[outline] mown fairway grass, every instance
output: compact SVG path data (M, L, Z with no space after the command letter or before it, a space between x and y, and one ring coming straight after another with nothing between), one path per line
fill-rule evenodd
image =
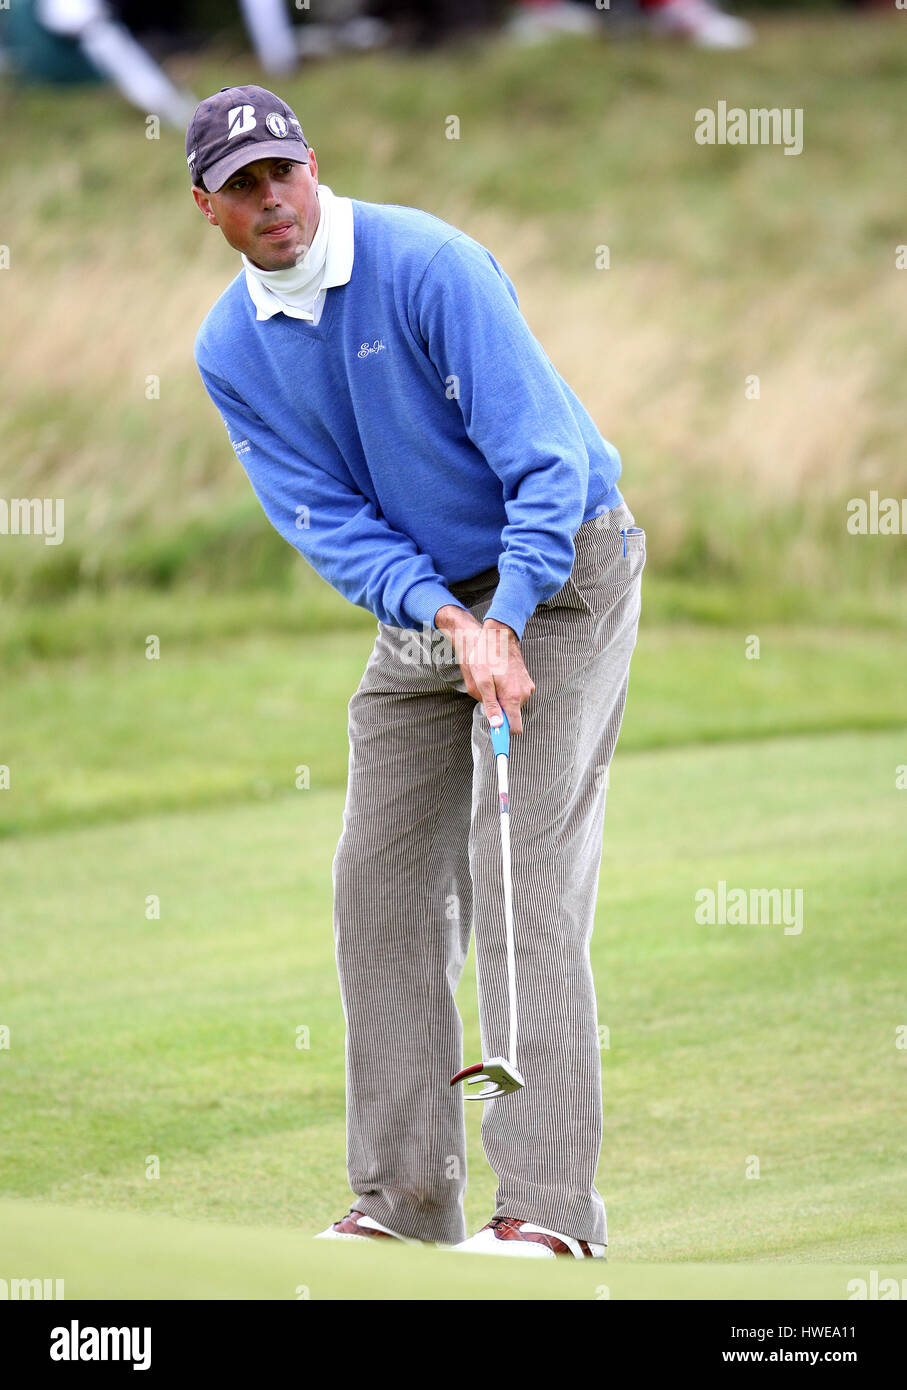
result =
M144 629L125 612L113 649L73 661L54 660L22 663L0 688L0 726L11 788L0 796L0 835L250 799L265 800L295 788L299 768L307 768L311 789L341 789L347 777L347 705L362 675L376 633L374 620L348 632L250 635L197 642L170 631L173 604L163 604ZM735 627L644 627L633 662L631 703L621 735L621 748L631 750L790 733L901 727L905 720L902 642L896 633L758 626L754 634L745 622ZM160 660L145 659L147 634L160 637ZM745 658L747 637L760 639L759 660Z

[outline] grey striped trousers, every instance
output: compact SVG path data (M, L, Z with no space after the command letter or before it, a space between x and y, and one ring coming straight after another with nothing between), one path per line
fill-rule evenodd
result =
M417 632L379 624L374 648L349 708L349 777L342 832L333 863L334 933L346 1032L348 1174L357 1209L405 1236L450 1243L465 1239L463 1201L466 1167L462 1087L450 1088L449 1078L462 1067L462 1025L453 997L475 929L482 1056L507 1055L506 965L497 786L488 724L481 704L468 695L448 640L437 631ZM568 583L529 617L520 647L536 689L523 707L524 732L511 738L509 773L519 1034L517 1060L526 1088L483 1105L483 1151L498 1178L495 1215L526 1219L589 1242L607 1242L605 1206L594 1184L602 1137L601 1068L595 994L589 954L602 849L607 774L621 723L639 617L645 538L624 505L583 523L574 538L575 562ZM450 589L481 620L488 611L499 576L496 568ZM467 1061L480 1059L473 1044Z

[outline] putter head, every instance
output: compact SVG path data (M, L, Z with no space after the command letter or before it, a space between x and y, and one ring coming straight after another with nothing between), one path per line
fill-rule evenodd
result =
M464 1088L464 1098L468 1100L479 1100L483 1101L507 1094L523 1087L526 1083L518 1071L507 1059L496 1057L486 1062L475 1064L457 1073L451 1080L451 1086L465 1081L467 1087L485 1083L479 1090L471 1091Z

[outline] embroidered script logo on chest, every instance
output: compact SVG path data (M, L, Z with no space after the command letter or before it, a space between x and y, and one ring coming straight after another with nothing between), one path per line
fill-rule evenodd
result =
M366 343L362 343L357 354L358 359L364 359L385 349L386 345L377 338L372 344Z

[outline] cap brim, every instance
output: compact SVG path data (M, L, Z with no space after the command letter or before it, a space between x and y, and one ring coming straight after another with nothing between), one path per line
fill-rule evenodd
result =
M286 138L250 143L238 148L204 170L201 175L206 191L217 192L233 174L246 165L267 158L283 158L293 162L308 163L309 155L308 145L297 139Z

